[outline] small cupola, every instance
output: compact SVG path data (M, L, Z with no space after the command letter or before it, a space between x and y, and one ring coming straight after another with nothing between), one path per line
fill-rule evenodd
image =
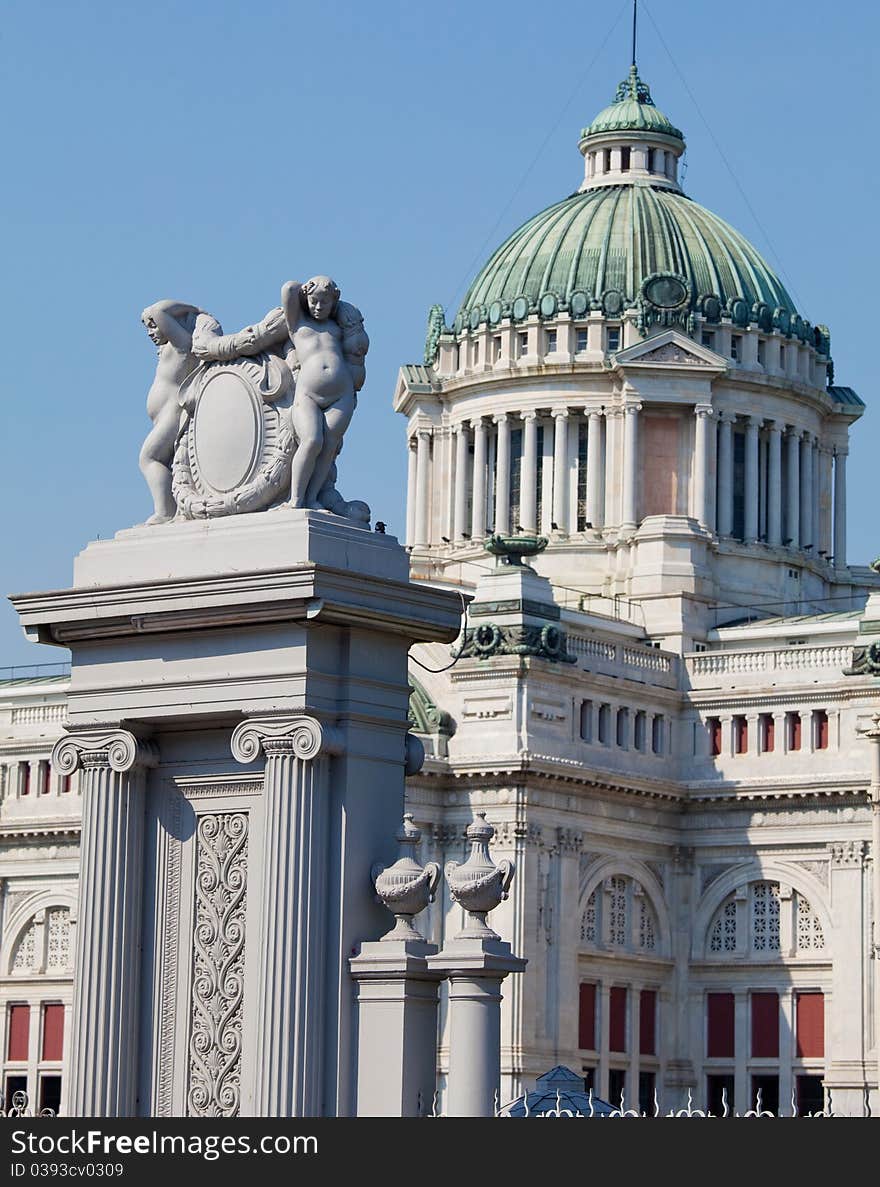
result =
M637 65L633 62L628 77L619 84L613 103L600 112L588 127L582 130L578 148L585 159L585 176L581 191L604 186L627 184L640 181L654 186L680 191L678 179L678 162L686 147L683 135L655 105L648 86L639 76Z

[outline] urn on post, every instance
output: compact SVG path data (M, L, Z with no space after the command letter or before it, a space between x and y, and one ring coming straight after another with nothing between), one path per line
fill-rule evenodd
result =
M438 863L428 862L423 868L416 860L414 854L421 838L421 831L414 823L412 814L406 813L396 837L399 845L398 860L390 868L378 863L372 867L371 876L378 898L395 917L395 926L381 939L386 940L412 940L423 941L424 937L412 926L412 919L434 900L441 873Z
M501 937L487 925L486 915L508 897L508 891L515 872L515 864L506 858L495 866L488 852L488 844L495 831L486 821L484 812L477 812L477 818L467 829L465 835L471 843L471 851L465 863L450 861L445 865L445 874L452 898L464 908L468 915L466 926L455 938L478 937L497 940Z

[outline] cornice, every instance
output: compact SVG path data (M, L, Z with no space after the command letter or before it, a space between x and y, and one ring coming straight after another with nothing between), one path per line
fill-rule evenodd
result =
M81 820L64 822L50 821L46 823L29 821L19 824L15 822L8 822L0 825L0 843L10 839L29 838L64 837L77 838L81 832Z

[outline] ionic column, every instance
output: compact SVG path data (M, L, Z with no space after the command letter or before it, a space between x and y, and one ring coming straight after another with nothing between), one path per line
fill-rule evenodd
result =
M553 492L553 521L561 533L567 533L568 529L569 490L568 483L568 418L569 414L567 409L557 409L552 412L554 420Z
M768 544L778 548L782 542L782 495L781 442L782 424L773 420L768 427Z
M624 406L624 441L622 527L632 529L637 526L638 439L638 413L642 406L637 403L631 403Z
M800 545L800 527L799 523L800 501L800 444L798 431L792 428L786 439L787 457L786 525L786 538L790 547L797 549Z
M496 444L496 462L494 531L503 534L510 531L510 425L507 414L502 413L493 417L497 427Z
M813 555L816 556L818 550L822 547L821 540L820 514L821 492L820 455L818 444L818 438L813 438L811 456L813 499L812 498L811 520L812 526L811 537L813 544Z
M602 528L604 521L604 497L602 483L602 415L598 410L589 409L587 448L587 487L586 520L596 529Z
M731 536L733 529L733 415L725 412L719 415L718 462L718 497L717 530L719 536Z
M473 420L474 442L471 534L474 540L483 539L486 533L487 469L487 426L481 417Z
M415 529L414 546L423 547L428 545L429 522L430 458L431 431L427 429L419 429L417 435L417 475Z
M340 749L337 732L309 716L248 719L235 728L231 741L232 754L240 763L252 763L262 753L266 756L263 803L261 916L254 934L261 937L258 982L256 988L257 1037L254 1115L292 1117L320 1115L322 1108L323 1034L325 1026L324 983L328 849L327 823L329 788L328 755Z
M456 430L455 476L453 538L457 541L461 540L467 529L468 458L469 449L468 430L466 424L461 423Z
M758 496L759 474L758 467L759 417L749 416L746 422L745 442L744 493L745 497L744 536L747 543L758 539Z
M53 749L52 764L62 776L81 768L83 810L79 878L78 932L76 947L71 1052L68 1095L72 1115L94 1117L126 1117L137 1113L138 1038L141 972L141 935L145 794L145 769L158 761L156 747L123 729L85 731L61 739Z
M813 496L812 435L806 431L802 435L800 442L800 541L801 549L815 544L812 534Z
M833 545L834 567L839 570L846 568L846 534L847 530L846 513L846 468L847 448L837 447L834 453L834 526Z
M415 539L416 507L417 495L417 459L416 442L410 437L407 442L408 452L407 495L407 515L406 538L407 546L412 546Z
M521 460L519 521L525 532L535 533L538 527L536 518L537 512L537 414L533 411L522 412L523 426L523 451Z
M819 462L820 482L820 549L826 556L833 555L832 538L832 472L833 458L832 451L829 447L820 444L819 450L820 458Z
M694 486L692 514L701 526L705 527L709 525L708 491L709 428L711 423L712 407L707 404L700 404L695 406L694 412L696 417L694 463Z

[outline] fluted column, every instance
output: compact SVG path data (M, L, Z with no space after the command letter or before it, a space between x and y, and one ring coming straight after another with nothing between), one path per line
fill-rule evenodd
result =
M786 439L787 459L786 522L786 539L790 548L798 548L800 544L800 526L799 522L800 504L800 442L798 432L792 428Z
M588 409L587 464L587 487L586 520L596 529L602 528L604 521L604 498L602 482L602 415L598 410Z
M487 426L481 417L473 421L474 437L474 448L471 535L476 541L484 538L486 531L487 471Z
M462 423L456 429L455 476L453 538L460 541L467 530L468 459L469 449L468 429L466 424Z
M746 541L755 541L758 537L758 468L759 418L750 415L746 420L744 481L745 489L744 537Z
M812 442L811 459L813 495L811 515L812 529L811 534L813 545L813 554L815 557L821 546L821 519L820 515L821 503L821 486L820 455L818 443L818 439L814 437Z
M782 495L781 444L782 424L774 420L768 427L768 481L767 485L768 497L767 536L769 545L779 547L782 542Z
M430 460L431 431L427 429L419 429L417 435L417 467L415 531L414 546L423 547L428 545L429 517Z
M802 549L815 544L812 531L813 497L812 435L806 431L801 435L800 446L800 543Z
M412 546L415 539L416 507L417 495L417 458L416 445L413 439L409 438L407 443L408 461L407 484L407 515L406 538L407 546Z
M503 534L510 531L510 423L506 414L502 413L494 417L497 428L496 443L496 462L494 532Z
M260 937L256 1069L254 1112L257 1116L294 1117L320 1115L322 1103L324 1010L324 956L327 939L324 923L327 900L328 834L328 755L340 749L337 732L308 716L248 719L234 730L230 747L237 762L248 763L265 753L260 919L255 933Z
M568 483L568 420L569 414L567 409L555 409L552 414L554 419L553 491L553 521L561 533L568 533L569 492Z
M836 447L834 454L834 519L833 552L835 569L846 569L846 544L847 522L846 495L846 461L848 450L842 447Z
M727 412L719 414L718 461L718 492L717 531L719 536L731 536L733 529L733 415Z
M523 423L523 449L520 473L520 495L519 522L526 532L533 533L537 531L537 414L530 410L522 413Z
M638 441L638 413L642 405L631 402L624 407L624 443L622 527L633 529L637 524Z
M820 493L820 549L826 556L833 555L832 512L832 475L833 455L830 447L820 444L819 451Z
M52 764L62 777L82 768L82 823L71 1051L68 1096L71 1115L92 1117L126 1117L137 1113L138 1038L141 970L141 935L145 794L145 769L158 761L156 747L122 730L86 730L61 739L53 749Z
M698 404L694 410L696 419L695 434L693 504L692 515L703 528L709 526L708 489L709 433L713 408L707 404Z

